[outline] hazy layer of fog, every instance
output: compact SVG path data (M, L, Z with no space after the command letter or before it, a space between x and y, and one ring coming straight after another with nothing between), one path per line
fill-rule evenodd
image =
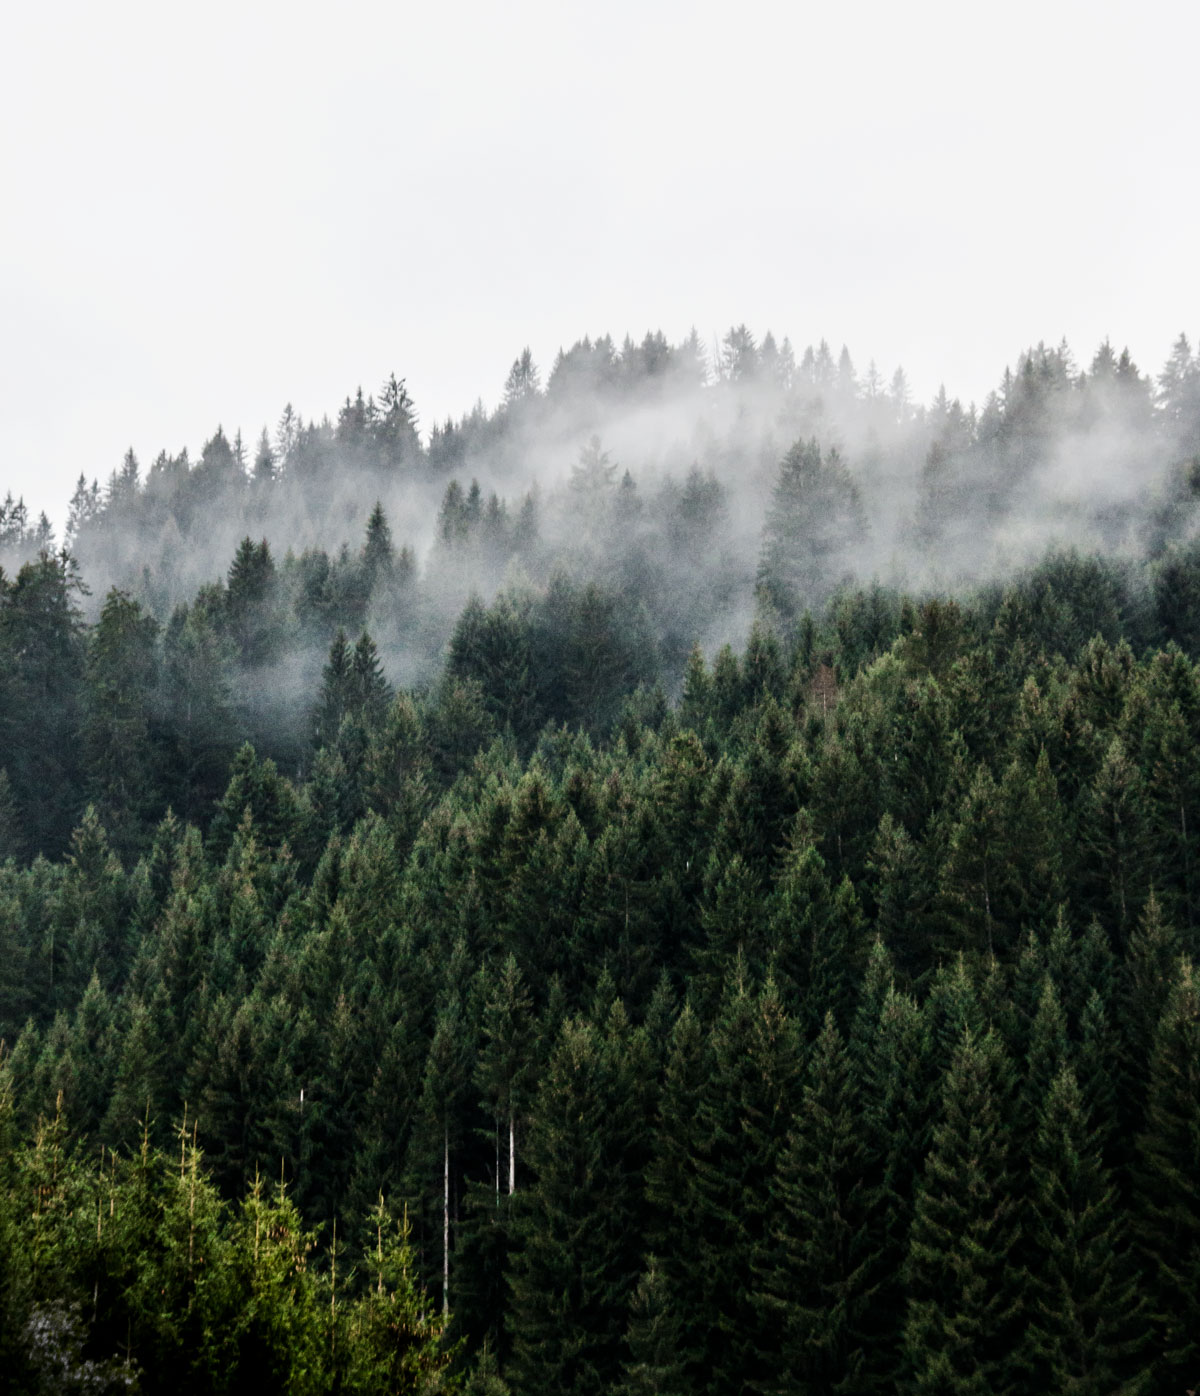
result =
M1162 0L1127 9L1015 0L1002 12L939 0L818 6L614 1L600 8L529 1L410 6L351 0L339 8L223 0L185 10L136 0L10 7L0 59L0 399L7 485L56 522L75 476L105 474L131 440L146 468L160 446L197 448L219 421L248 433L291 398L307 419L393 368L406 375L426 421L497 393L510 357L526 341L546 369L557 345L583 332L655 325L679 339L695 321L706 344L736 319L841 343L890 372L903 362L925 402L943 378L951 392L981 403L1006 359L1025 343L1067 335L1085 353L1110 334L1154 368L1197 297L1194 56L1200 39L1200 9Z
M310 690L334 624L347 618L373 631L391 678L410 683L435 676L453 623L470 595L541 595L556 574L599 585L645 613L670 675L689 645L742 641L756 612L786 626L841 586L879 582L921 593L999 578L1059 548L1131 558L1153 556L1188 536L1192 526L1190 459L1200 448L1200 366L1182 341L1153 380L1105 345L1081 368L1066 347L1027 349L979 411L945 398L914 404L901 371L889 381L824 343L802 350L739 325L716 343L582 340L540 368L526 351L514 360L496 411L476 407L445 423L422 423L402 384L352 395L323 423L304 423L288 410L261 441L215 432L200 457L117 462L109 481L82 482L72 503L71 547L90 593L84 607L94 616L110 586L127 590L163 622L207 584L223 584L242 538L265 539L292 612L291 631L269 683L278 702ZM377 501L383 506L400 566L397 579L353 599L368 517ZM10 571L47 540L8 504L3 564ZM781 463L796 443L816 443L818 469L782 495Z

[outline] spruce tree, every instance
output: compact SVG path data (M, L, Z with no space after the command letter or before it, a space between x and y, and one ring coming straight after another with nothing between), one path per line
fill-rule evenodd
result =
M1025 1305L1027 1365L1031 1390L1072 1392L1082 1396L1130 1396L1146 1387L1135 1363L1145 1335L1144 1307L1130 1262L1124 1222L1113 1180L1103 1163L1098 1139L1090 1123L1088 1106L1069 1066L1062 1066L1044 1093L1031 1160L1032 1182L1027 1224L1029 1265Z
M638 1202L629 1166L638 1130L611 1041L586 1020L568 1019L563 1026L532 1108L528 1152L532 1185L518 1194L521 1241L510 1267L512 1356L507 1373L516 1392L599 1396L619 1380L623 1338L638 1268L630 1253L637 1232Z
M139 605L114 589L107 597L98 622L89 639L84 691L84 716L81 737L89 796L94 800L117 849L129 854L140 842L156 804L156 743L152 739L152 722L155 715L157 675L157 625L152 616L143 615Z
M865 1346L863 1388L884 1391L895 1388L898 1378L907 1291L904 1272L918 1170L927 1148L931 1109L926 1078L929 1054L925 1026L915 1001L888 983L876 1014L868 1016L861 1004L852 1047L857 1066L862 1107L861 1132L869 1163L862 1182L870 1198L872 1212L869 1224L871 1257L869 1276L874 1288L870 1342Z
M625 1340L627 1353L620 1383L615 1389L617 1396L686 1396L691 1389L685 1378L679 1346L679 1324L671 1306L670 1290L656 1256L650 1255L631 1302L630 1318Z
M710 1072L698 1095L695 1119L686 1129L680 1193L676 1202L683 1229L673 1239L677 1252L674 1295L688 1372L698 1391L713 1395L766 1379L769 1353L775 1341L772 1322L757 1301L757 1268L770 1244L778 1209L762 1185L776 1170L796 1101L800 1059L796 1030L784 1011L780 995L771 981L756 992L736 970L710 1037Z
M916 1393L957 1393L996 1396L1021 1389L1017 1362L1021 1299L1018 1277L1013 1270L1013 1251L1019 1232L1017 1183L1011 1167L1007 1103L1008 1069L998 1039L990 1032L980 1038L967 1030L959 1042L944 1080L941 1112L917 1195L905 1276L909 1297L903 1345L911 1389Z
M1138 1238L1145 1261L1158 1360L1158 1377L1163 1389L1188 1386L1200 1369L1200 995L1191 963L1184 960L1155 1037L1146 1097L1145 1127L1137 1142L1134 1205Z
M873 1240L867 1228L872 1211L868 1177L871 1162L862 1128L862 1110L852 1060L843 1043L832 1012L828 1012L807 1070L802 1099L771 1186L777 1205L762 1283L763 1302L778 1318L782 1331L780 1341L770 1343L768 1391L810 1393L869 1391L865 1370L867 1350L873 1340Z

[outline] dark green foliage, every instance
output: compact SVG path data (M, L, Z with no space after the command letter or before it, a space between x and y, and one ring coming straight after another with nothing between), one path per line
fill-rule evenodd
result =
M1103 1164L1087 1104L1069 1067L1063 1067L1047 1085L1038 1119L1032 1159L1032 1184L1027 1225L1027 1246L1032 1257L1025 1306L1027 1361L1033 1389L1077 1392L1082 1396L1135 1392L1146 1388L1136 1363L1146 1335L1146 1323L1113 1181Z
M1164 475L1154 463L1194 435L1196 360L1181 348L1161 395L1111 351L1079 375L1061 350L1033 349L979 415L945 399L915 411L901 373L889 391L823 346L802 357L739 326L705 383L698 340L584 341L559 356L544 393L529 354L516 360L503 407L439 425L424 446L404 383L350 395L333 423L303 423L289 409L248 473L240 437L211 436L199 462L162 455L143 476L130 456L105 491L80 485L70 533L101 593L91 602L68 555L48 556L20 501L1 505L0 726L0 1371L15 1390L122 1387L132 1359L145 1392L449 1390L448 1356L431 1315L448 1310L455 1373L475 1392L984 1392L1190 1390L1198 1373L1195 1025L1200 696L1194 669L1197 471L1186 455ZM865 576L868 513L897 560L918 537L924 576L948 575L1018 528L1060 444L1116 421L1147 500L1123 508L1077 499L1071 519L1132 560L1058 550L987 588L905 593ZM564 466L613 409L635 424L669 391L706 407L694 439L646 453L623 426L620 467L595 440L570 481L504 499L487 483L525 479L547 430ZM435 544L420 560L393 528L428 536L433 492L443 498ZM795 446L780 462L760 404ZM576 420L581 384L594 396L595 423Z
M1191 964L1185 961L1159 1024L1150 1065L1145 1129L1138 1141L1137 1191L1140 1240L1150 1283L1150 1305L1164 1380L1188 1380L1200 1361L1200 1001Z
M509 726L521 742L528 743L537 731L540 717L531 662L531 644L528 621L511 602L502 602L487 611L474 596L461 615L451 640L447 663L447 674L458 681L477 683L484 696L488 711L498 727Z
M821 599L838 579L829 577L829 563L866 536L866 524L859 491L836 449L823 455L817 440L797 441L781 461L765 529L763 550L758 569L758 585L763 595L785 616L794 616L800 607Z
M629 1046L620 1030L604 1032L586 1021L568 1020L563 1026L532 1111L528 1156L536 1181L526 1193L518 1215L520 1242L511 1267L512 1384L517 1392L600 1393L619 1378L621 1346L638 1269L639 1202L630 1169L639 1159L644 1145L624 1059Z
M777 1208L760 1181L773 1175L784 1146L796 1095L799 1066L796 1035L772 983L757 991L736 967L705 1052L697 1059L694 1035L681 1022L663 1096L663 1121L658 1132L651 1195L660 1211L656 1224L666 1226L670 1249L654 1243L664 1269L679 1330L680 1351L692 1390L716 1393L740 1382L765 1381L770 1369L772 1318L759 1303L759 1266L770 1247Z
M678 1342L678 1324L671 1310L669 1293L663 1273L652 1254L647 1261L647 1269L639 1281L631 1303L631 1315L626 1337L628 1353L621 1382L616 1389L622 1396L683 1396L687 1389Z
M85 678L82 744L89 793L116 846L127 854L141 844L158 799L157 662L157 623L129 598L113 590L106 599L97 624L90 637Z
M170 735L168 754L168 801L185 820L199 820L207 814L212 802L224 786L229 761L238 746L239 724L234 715L231 675L233 651L220 626L220 592L203 592L194 605L177 607L167 626L163 644L163 698Z
M268 544L264 538L257 546L247 537L240 544L228 575L225 596L229 631L243 663L252 668L270 663L276 656L281 638L279 618L276 613L276 575Z
M1014 1246L1019 1234L1017 1182L1010 1161L1007 1109L1007 1067L1001 1046L992 1033L979 1038L966 1031L956 1049L945 1078L941 1112L917 1195L907 1263L908 1310L904 1336L905 1359L912 1390L919 1392L999 1393L1017 1387L1015 1357L1021 1325L1021 1291L1014 1265Z
M0 654L5 672L0 684L0 749L21 823L21 853L43 851L61 854L77 814L81 774L77 739L85 653L77 603L82 586L72 559L64 552L54 557L43 553L37 561L23 566L12 583L0 582Z
M872 1213L868 1145L861 1132L862 1109L852 1075L852 1064L830 1012L811 1058L795 1123L778 1163L771 1190L778 1204L763 1282L764 1303L777 1315L783 1332L777 1350L778 1364L766 1384L766 1390L846 1393L871 1390L865 1371L867 1349L875 1340L872 1312L874 1255L867 1224Z
M851 1045L860 1080L862 1142L868 1158L861 1184L871 1201L869 1278L874 1287L872 1341L866 1345L862 1379L866 1389L886 1390L895 1385L901 1362L901 1345L907 1295L905 1267L913 1209L914 1184L927 1149L931 1109L927 1084L928 1055L925 1031L918 1008L910 998L896 992L880 959L881 946L874 951Z

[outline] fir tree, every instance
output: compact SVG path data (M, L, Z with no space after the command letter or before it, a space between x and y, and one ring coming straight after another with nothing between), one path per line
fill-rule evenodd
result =
M587 1394L605 1392L619 1379L622 1340L638 1273L630 1253L637 1214L635 1182L628 1169L637 1131L611 1042L586 1020L566 1020L533 1106L528 1149L529 1167L537 1182L521 1195L521 1242L510 1271L513 1354L508 1371L517 1390Z
M1143 1343L1145 1322L1129 1257L1116 1190L1102 1159L1087 1107L1071 1069L1064 1065L1045 1090L1032 1157L1032 1188L1028 1221L1031 1260L1025 1305L1027 1359L1032 1389L1069 1391L1084 1396L1137 1392L1145 1388L1144 1376L1136 1376L1135 1360Z
M1017 1184L1011 1169L1006 1104L1007 1068L999 1042L991 1033L979 1038L967 1031L956 1049L944 1082L941 1113L917 1196L906 1273L909 1296L903 1347L913 1392L1004 1393L1018 1388L1017 1348L1021 1302L1019 1279L1013 1272L1012 1251L1019 1233Z
M1190 962L1184 961L1156 1033L1147 1089L1145 1128L1137 1142L1136 1193L1136 1223L1150 1283L1150 1301L1161 1382L1185 1385L1200 1365L1200 997Z
M773 1262L763 1278L764 1301L779 1316L783 1338L770 1356L778 1361L765 1389L800 1393L855 1392L871 1389L865 1378L865 1353L874 1336L872 1319L872 1240L867 1229L872 1206L867 1177L870 1162L861 1128L862 1111L849 1054L844 1047L832 1013L828 1013L807 1071L801 1104L771 1187L779 1205L774 1227Z

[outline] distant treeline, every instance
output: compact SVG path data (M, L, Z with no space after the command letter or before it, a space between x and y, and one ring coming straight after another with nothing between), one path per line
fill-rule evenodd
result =
M290 406L254 446L218 428L196 457L162 452L144 468L131 451L105 482L81 477L70 504L64 540L91 592L84 611L92 620L113 585L135 598L161 625L225 572L242 538L267 541L275 567L292 574L283 649L312 668L311 649L326 650L336 627L366 624L380 646L389 677L406 685L436 677L449 631L473 589L487 600L516 580L542 588L561 570L582 586L593 581L648 607L654 636L678 672L692 643L744 643L765 560L814 608L846 582L945 592L1008 576L1055 548L1152 559L1193 536L1200 466L1200 361L1183 335L1154 379L1105 342L1082 368L1065 345L1025 350L981 406L965 406L942 389L929 405L914 403L902 369L886 380L821 343L800 353L738 325L707 353L695 334L675 345L655 331L639 341L584 338L558 355L545 381L527 350L513 362L499 404L435 424L423 435L406 383L392 375L377 393L349 395L333 419L303 421ZM404 600L381 593L374 608L351 564L377 500L395 533ZM0 562L11 576L55 543L48 521L32 522L11 495L0 508ZM796 601L776 583L766 595L785 610Z

